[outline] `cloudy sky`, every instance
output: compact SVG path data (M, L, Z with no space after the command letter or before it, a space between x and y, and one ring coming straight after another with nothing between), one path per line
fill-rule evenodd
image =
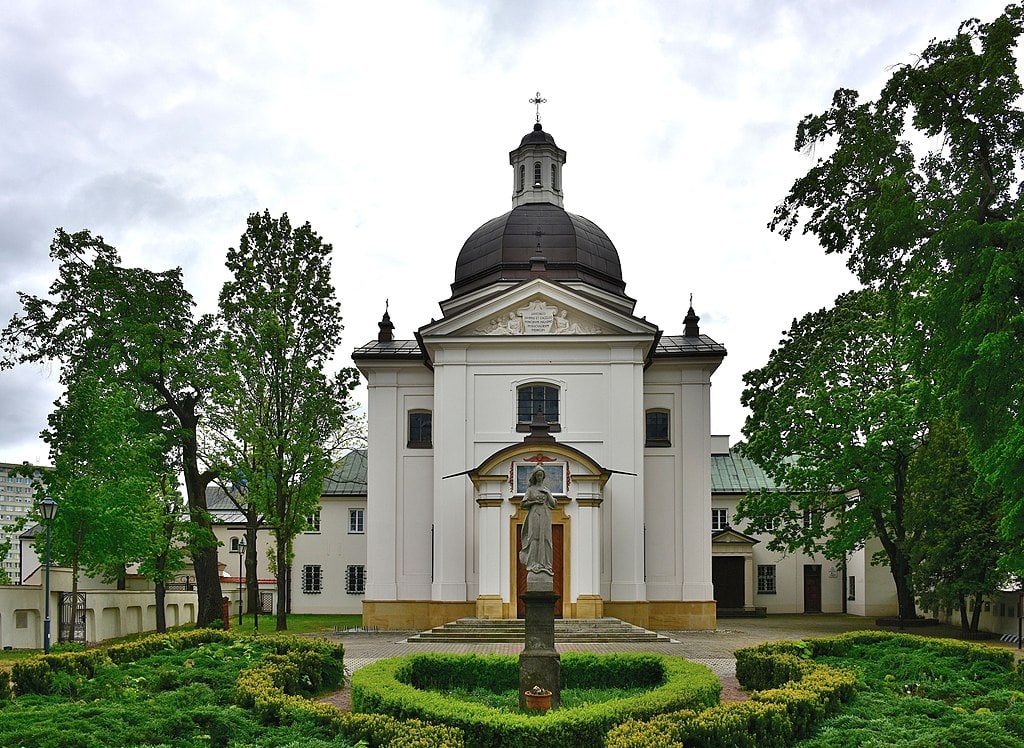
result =
M507 154L533 125L534 109L527 101L538 89L548 101L541 109L543 125L569 154L563 178L565 208L598 222L616 244L635 309L669 334L680 334L690 292L704 332L726 345L730 354L713 379L712 430L738 438L745 414L739 404L743 372L761 365L793 318L821 307L855 284L842 258L828 257L808 238L785 242L765 229L774 206L811 161L791 147L800 117L824 109L840 85L873 97L896 64L907 63L933 37L948 37L965 17L995 18L1005 3L1000 0L712 0L576 2L501 0L355 2L30 2L3 0L0 20L0 323L19 310L17 291L43 293L55 275L47 251L55 228L90 229L118 248L128 264L158 270L180 265L200 311L212 311L225 273L222 261L253 211L288 212L294 224L308 220L334 248L334 276L347 326L336 357L345 366L353 348L373 338L387 298L399 338L440 315L437 303L448 296L458 250L475 227L511 208L512 176ZM0 373L0 461L47 461L46 446L37 438L57 392L53 371L24 367Z

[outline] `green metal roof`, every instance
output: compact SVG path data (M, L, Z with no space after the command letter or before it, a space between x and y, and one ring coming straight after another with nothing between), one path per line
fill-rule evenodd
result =
M777 490L777 486L764 470L736 449L731 449L728 454L712 454L711 461L712 493L745 493L762 489Z
M332 471L324 481L322 494L326 496L367 496L367 449L354 449L342 458L334 467Z

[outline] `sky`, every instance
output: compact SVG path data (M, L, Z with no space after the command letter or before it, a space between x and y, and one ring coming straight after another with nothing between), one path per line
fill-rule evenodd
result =
M616 1L486 0L350 2L3 1L0 17L0 325L21 309L18 292L44 294L57 273L47 254L55 228L92 230L118 249L126 265L161 270L180 266L199 313L214 311L227 249L236 245L250 213L266 211L310 224L333 248L333 274L346 326L332 365L351 365L351 349L373 339L387 299L397 338L412 338L415 330L441 314L437 303L449 296L458 252L473 229L510 209L513 182L507 154L534 125L533 96L542 93L541 123L568 155L562 178L566 209L597 222L618 248L628 295L638 300L635 311L669 334L681 334L691 292L702 332L728 347L728 356L712 379L711 431L738 440L746 414L740 403L743 373L763 365L793 319L823 307L857 284L841 257L826 256L811 236L785 241L765 228L775 206L815 157L792 150L796 126L803 116L824 111L839 86L874 98L895 65L911 63L930 39L951 37L964 18L994 19L1006 2L982 0L630 0ZM0 462L48 463L47 446L38 438L59 391L54 367L23 366L0 372Z

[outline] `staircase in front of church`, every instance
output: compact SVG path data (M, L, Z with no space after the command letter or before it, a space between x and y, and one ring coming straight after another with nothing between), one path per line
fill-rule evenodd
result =
M410 637L407 641L411 643L508 643L525 642L525 621L521 619L490 619L462 618ZM669 642L674 640L614 618L595 619L555 619L555 643L574 643Z

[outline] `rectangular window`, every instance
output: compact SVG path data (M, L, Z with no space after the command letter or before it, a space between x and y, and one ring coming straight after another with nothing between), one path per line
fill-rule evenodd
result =
M666 447L671 446L669 435L669 412L664 410L650 410L646 412L645 425L645 446L650 447Z
M757 570L757 594L776 594L776 565L758 565Z
M728 510L723 508L714 508L711 510L712 514L712 531L718 531L723 530L729 527L728 518Z
M302 568L302 592L305 594L320 594L322 591L322 567L319 565L304 565Z
M549 424L559 423L559 387L547 385L528 385L518 388L518 405L517 419L519 424L530 424L537 413L541 413Z
M553 494L562 495L566 494L565 465L560 463L554 464L549 463L543 465L547 477L546 486ZM534 471L537 465L533 463L517 463L515 467L516 483L514 492L518 495L524 494L527 488L530 474Z
M313 533L320 532L321 526L321 510L318 506L312 514L306 516L305 518L306 526L304 532Z
M364 527L364 510L360 508L349 510L349 534L360 534L365 532Z
M851 575L848 578L848 597L847 599L851 601L856 600L856 577Z
M346 594L364 594L365 590L365 565L350 565L346 567Z
M432 413L429 411L410 411L408 421L409 427L408 442L407 444L408 448L432 448Z

